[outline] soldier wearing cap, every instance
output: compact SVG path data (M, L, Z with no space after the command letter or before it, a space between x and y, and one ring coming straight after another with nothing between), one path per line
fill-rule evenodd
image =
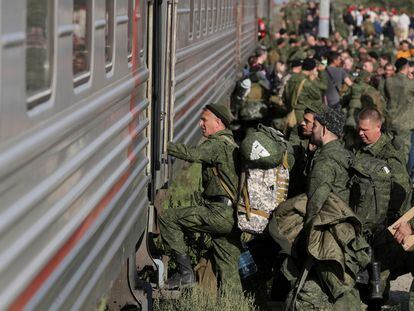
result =
M313 165L308 180L307 194L308 200L305 221L305 227L312 222L312 220L321 208L331 191L337 195L345 202L349 202L348 176L348 172L352 159L352 154L342 146L340 139L343 134L344 121L344 117L340 112L328 107L324 113L316 115L315 118L311 136L311 142L320 148L319 152L314 156Z
M221 283L241 292L241 284L238 269L238 260L240 253L240 238L234 216L233 205L234 196L237 190L238 176L237 172L236 145L231 131L227 128L232 120L232 116L226 107L216 104L210 104L205 106L202 112L199 125L206 140L196 147L188 146L184 144L169 142L168 147L168 154L177 158L190 162L202 163L202 183L203 189L202 196L196 206L182 207L165 210L160 217L160 230L162 239L174 253L180 271L166 282L172 288L191 284L195 282L193 271L191 265L190 258L186 253L187 247L184 241L184 232L202 232L211 236L214 259ZM223 186L222 181L224 181L227 189Z
M300 123L303 118L305 108L308 108L314 111L323 111L324 102L323 99L323 95L327 88L327 83L325 75L319 76L319 72L321 72L325 69L323 65L317 65L316 61L312 58L308 58L303 61L302 68L302 74L304 78L296 87L293 93L291 102L296 116L297 123Z
M340 140L343 131L344 117L340 112L327 106L325 112L315 115L311 137L311 142L319 147L314 157L311 170L308 178L306 195L308 199L306 205L303 229L296 239L292 246L292 256L282 268L284 275L295 275L295 271L303 271L299 275L295 286L305 288L307 280L309 284L303 294L290 294L288 298L296 296L300 301L302 309L306 309L304 306L314 309L329 309L326 302L329 298L330 310L358 310L360 306L359 292L354 288L354 276L348 273L340 280L332 282L332 276L335 280L336 269L330 260L338 256L355 256L354 252L338 247L338 240L332 239L331 232L336 232L336 226L332 220L337 220L345 215L340 211L332 211L331 217L325 210L321 215L322 209L332 192L347 204L349 200L349 190L347 186L349 179L348 170L352 162L352 154L344 148ZM345 230L347 243L355 237L355 232ZM349 261L344 264L355 269L359 263ZM277 239L274 228L268 228L273 238ZM304 271L309 271L304 284ZM323 227L319 225L325 221L327 221ZM329 232L328 234L318 235L322 232ZM315 222L319 224L318 228L314 227ZM321 237L317 242L314 237ZM316 251L311 253L309 247ZM325 256L327 260L319 260ZM320 232L315 235L316 231Z

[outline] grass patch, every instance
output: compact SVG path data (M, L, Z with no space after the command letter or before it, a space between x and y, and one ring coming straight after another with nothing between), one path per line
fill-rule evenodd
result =
M201 287L196 286L194 287L181 290L181 295L179 299L171 300L172 299L166 300L161 297L155 300L153 306L153 311L232 311L236 310L241 311L246 311L255 310L253 299L249 296L245 297L242 293L233 291L228 289L222 289L217 293L202 289Z

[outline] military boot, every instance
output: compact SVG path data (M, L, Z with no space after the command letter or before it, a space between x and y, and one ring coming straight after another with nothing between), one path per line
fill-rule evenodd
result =
M167 281L167 286L171 289L186 286L193 285L195 282L195 278L191 263L190 257L186 254L181 254L177 253L176 256L176 260L179 270L179 272L175 274L170 278Z

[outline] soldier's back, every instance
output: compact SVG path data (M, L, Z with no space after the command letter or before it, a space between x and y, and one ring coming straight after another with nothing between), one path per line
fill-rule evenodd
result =
M349 176L348 171L352 160L352 156L351 152L345 149L342 143L338 140L335 140L321 147L319 152L315 154L313 161L313 166L309 176L308 189L308 193L312 194L323 183L327 180L326 177L328 175L335 176L329 180L330 184L330 190L336 194L346 202L348 202L349 196L349 191L348 186Z

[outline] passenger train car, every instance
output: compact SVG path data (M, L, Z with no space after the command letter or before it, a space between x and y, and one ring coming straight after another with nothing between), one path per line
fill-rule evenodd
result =
M261 0L181 0L177 1L107 0L15 0L1 2L0 97L0 310L94 310L109 294L110 288L127 277L132 291L144 308L151 291L137 279L137 270L152 262L146 248L147 234L153 230L155 212L152 203L159 189L167 184L172 169L166 154L166 144L170 140L196 144L200 137L197 127L199 112L204 105L212 101L226 103L238 71L257 44L257 17Z

